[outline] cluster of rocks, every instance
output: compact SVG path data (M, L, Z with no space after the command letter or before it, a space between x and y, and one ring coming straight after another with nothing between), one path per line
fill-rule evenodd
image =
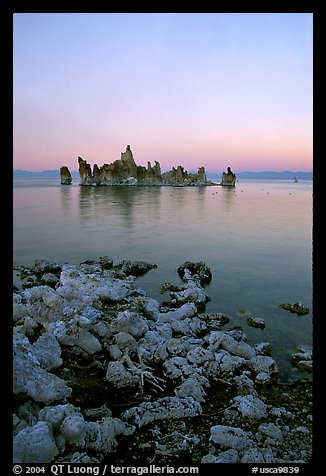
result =
M87 161L78 156L80 181L80 185L171 185L178 186L207 185L212 184L206 180L205 167L200 167L197 173L191 173L186 171L182 166L174 167L168 172L162 173L160 163L156 160L152 166L149 161L146 167L136 164L129 144L125 152L121 153L121 158L109 164L105 164L100 167L94 163L93 171ZM66 172L63 169L61 177L61 183L67 183L65 176Z
M229 317L222 314L204 314L205 304L209 299L203 286L211 280L211 272L204 263L185 263L177 269L183 283L174 286L167 282L163 291L169 291L170 300L160 304L137 286L136 276L156 266L141 262L123 261L115 265L107 256L75 265L37 260L34 267L21 269L24 287L15 290L13 300L14 338L14 463L80 462L102 462L112 457L126 461L129 453L131 461L177 462L181 459L207 463L236 462L308 462L311 454L311 414L298 407L297 415L289 407L272 404L268 397L269 389L277 385L278 373L277 364L271 356L271 344L263 341L254 346L248 345L246 334L238 328L223 331L222 326L229 322ZM300 349L301 356L294 357L295 362L309 362L307 349Z

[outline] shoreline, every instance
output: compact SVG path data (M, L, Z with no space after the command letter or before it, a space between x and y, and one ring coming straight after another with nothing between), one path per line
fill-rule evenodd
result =
M222 330L229 317L220 313L204 314L207 301L205 286L211 278L209 268L203 263L185 263L177 269L182 282L179 287L165 282L163 291L169 294L169 299L160 304L137 286L136 277L156 267L152 263L124 261L115 264L107 257L74 265L36 260L34 268L22 268L22 277L32 286L14 292L14 390L15 398L14 429L14 463L79 462L117 462L149 463L154 457L156 463L217 463L221 462L310 463L312 430L311 401L311 382L301 380L293 384L283 385L278 382L277 362L271 357L271 345L266 341L250 346L242 329ZM293 363L309 361L310 354L300 349ZM37 452L29 450L31 440L36 446L41 434L42 442Z

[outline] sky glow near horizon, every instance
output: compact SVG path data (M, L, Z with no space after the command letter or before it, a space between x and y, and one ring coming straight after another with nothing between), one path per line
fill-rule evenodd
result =
M180 164L190 171L204 165L207 172L219 172L229 166L235 171L291 170L311 171L313 167L313 13L152 13L73 13L53 14L20 13L14 15L13 98L13 168L28 170L56 169L65 164L72 170L78 170L77 155L81 156L91 164L103 165L119 158L129 143L136 163L142 165L159 160L163 171Z

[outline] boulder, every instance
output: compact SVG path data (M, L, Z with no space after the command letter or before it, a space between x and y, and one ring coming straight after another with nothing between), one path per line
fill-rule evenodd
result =
M223 447L232 448L236 450L241 450L250 447L254 445L254 441L252 438L252 434L243 430L240 428L228 426L220 425L215 426L211 427L211 435L209 441L213 443L214 445L218 445Z
M41 421L31 427L27 427L22 430L14 437L13 444L13 463L32 463L36 464L41 463L50 463L59 453L59 452L54 439L51 424Z

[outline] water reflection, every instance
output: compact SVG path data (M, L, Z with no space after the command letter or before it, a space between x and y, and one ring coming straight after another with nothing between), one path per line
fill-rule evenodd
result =
M73 191L72 187L66 185L62 185L60 188L60 196L61 206L62 210L66 210L69 208L71 208L73 196Z
M160 205L160 187L139 187L117 186L81 186L79 189L79 209L81 221L90 220L102 220L107 221L120 219L130 229L137 218L140 208L146 208L146 212L151 214L156 213Z
M222 188L222 198L224 206L224 211L229 212L231 211L233 205L234 205L236 194L235 188L233 187L226 187L220 187L221 190Z

